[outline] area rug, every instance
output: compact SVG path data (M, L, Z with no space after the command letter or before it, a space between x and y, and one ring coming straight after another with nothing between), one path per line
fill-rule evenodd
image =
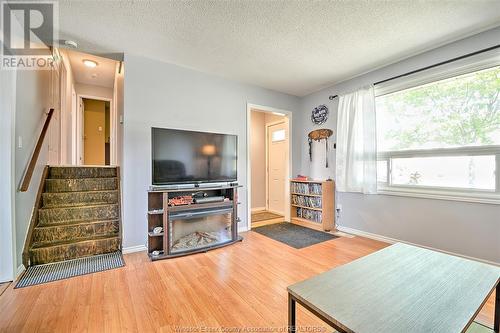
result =
M334 239L339 237L323 232L300 226L289 222L284 222L253 228L251 230L297 249L304 248L315 244Z
M121 252L113 252L115 253L110 253L71 260L29 267L22 277L17 283L14 289L21 288L59 280L82 275L108 270L125 266Z
M279 218L283 218L283 215L276 214L268 211L259 211L261 212L256 212L251 214L251 219L252 223L268 220Z

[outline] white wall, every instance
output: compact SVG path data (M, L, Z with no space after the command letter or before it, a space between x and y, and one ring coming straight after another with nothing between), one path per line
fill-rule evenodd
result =
M53 104L50 98L50 71L19 70L14 72L0 71L1 82L0 103L1 112L0 117L1 130L0 139L0 173L2 177L0 196L0 249L2 253L0 257L0 281L10 277L10 279L15 278L17 273L22 266L22 253L38 187L43 169L48 160L48 140L46 139L40 153L32 178L30 186L27 192L18 192L22 177L32 153L46 117L45 113ZM3 265L10 259L3 256L13 254L13 263L7 263L11 266L11 270ZM19 28L12 31L22 31L17 20L13 20L11 24L17 24ZM13 35L13 39L23 40L21 35ZM10 252L4 254L4 250Z
M336 202L342 204L342 213L338 223L342 226L422 245L494 262L500 263L500 205L495 205L379 195L366 195L350 193L338 193ZM307 152L307 134L313 127L310 118L311 109L323 103L330 107L331 115L325 127L336 130L336 120L337 100L329 101L328 96L352 91L362 86L482 49L496 45L500 39L500 27L480 34L419 55L312 94L301 99L302 119L297 121L307 125L295 133L301 137L302 158L300 164L300 171L308 175L311 170ZM323 170L325 176L335 176L334 167L329 170Z
M0 173L2 176L2 186L0 186L0 282L10 281L14 279L14 273L17 268L17 262L15 266L15 242L14 205L14 147L15 137L14 128L15 124L16 84L16 72L12 71L0 70Z
M80 83L76 83L75 86L76 93L79 95L85 95L95 97L99 97L108 99L112 99L113 97L113 88L101 87L102 86L89 85Z
M39 135L46 117L46 113L53 103L49 100L50 79L51 71L43 70L38 71L24 70L17 71L16 96L15 133L16 142L15 157L15 182L13 185L16 191L15 196L15 210L16 250L17 266L22 265L22 252L33 209L34 204L43 169L48 162L47 136L40 154L37 163L29 188L28 192L18 192L17 190L24 174L24 171L30 159ZM16 144L21 136L23 145L20 149Z
M147 230L146 214L147 208L147 191L151 181L151 126L217 132L238 135L238 181L244 187L239 190L239 200L242 204L238 207L238 214L241 219L240 228L247 226L246 134L246 113L247 103L262 105L293 111L298 111L298 98L249 85L233 82L217 77L169 64L133 55L125 54L125 61L127 68L125 83L125 102L123 172L123 211L124 247L145 245Z
M251 183L251 201L252 209L265 209L266 205L266 133L266 113L260 112L252 111L251 116Z

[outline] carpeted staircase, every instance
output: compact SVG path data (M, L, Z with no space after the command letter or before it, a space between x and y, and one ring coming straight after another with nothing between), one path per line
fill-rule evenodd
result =
M37 217L33 231L29 249L30 265L36 265L119 251L121 247L120 222L120 200L119 171L117 167L49 167L39 205Z

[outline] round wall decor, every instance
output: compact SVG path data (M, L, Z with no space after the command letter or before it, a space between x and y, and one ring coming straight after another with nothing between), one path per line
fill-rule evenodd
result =
M328 107L325 105L320 105L316 107L312 110L311 117L311 121L316 125L320 125L324 124L327 120L328 119L329 111Z

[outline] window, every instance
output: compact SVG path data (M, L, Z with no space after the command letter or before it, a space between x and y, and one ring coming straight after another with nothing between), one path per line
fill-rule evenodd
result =
M272 134L272 142L284 141L286 138L286 134L284 129L278 129L280 130L273 131Z
M500 203L500 65L446 78L429 81L401 89L400 83L396 91L384 88L377 91L376 103L378 164L377 173L379 191L394 194L425 196Z

